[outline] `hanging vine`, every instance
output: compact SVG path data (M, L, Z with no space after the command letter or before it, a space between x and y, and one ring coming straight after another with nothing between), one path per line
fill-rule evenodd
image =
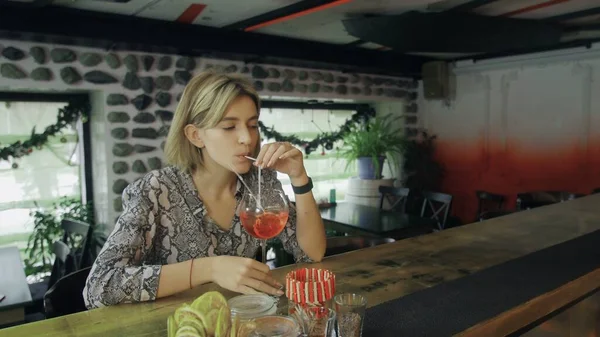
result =
M275 130L274 127L267 127L261 122L259 122L259 127L261 132L266 139L272 139L279 142L288 142L304 149L305 154L308 155L316 150L320 146L327 150L332 150L336 142L343 139L344 135L351 130L354 125L366 123L370 118L375 116L375 109L368 107L357 110L337 131L329 132L323 132L319 134L312 140L304 140L295 135L283 135Z
M85 124L91 109L89 102L82 100L73 100L66 106L58 110L57 119L56 123L46 127L43 133L37 133L35 127L32 129L31 136L28 140L22 141L18 141L6 146L0 147L0 160L8 161L13 159L13 168L17 168L18 164L14 160L30 154L36 149L40 149L48 142L50 138L58 135L66 128L74 124L80 117ZM61 142L66 142L66 138L62 137Z

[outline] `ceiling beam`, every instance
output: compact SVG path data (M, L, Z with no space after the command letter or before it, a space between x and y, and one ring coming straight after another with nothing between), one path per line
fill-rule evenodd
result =
M468 12L480 7L493 3L500 0L473 0L466 2L451 8L446 11L453 12Z
M534 11L541 9L546 8L570 1L571 0L552 0L545 2L527 6L513 10L510 11L499 15L500 16L507 17L511 17Z
M268 108L291 109L321 110L357 110L363 108L367 108L370 106L367 104L353 103L349 103L329 102L329 103L321 101L321 102L288 101L268 100L261 100L261 108Z
M328 5L337 1L338 0L301 0L293 4L270 11L241 21L224 26L223 28L241 30L267 22L310 10L318 7Z
M55 1L53 0L34 0L30 2L21 2L6 0L0 0L0 7L1 9L3 5L7 5L12 7L33 8L37 8L44 7L50 5Z
M392 48L397 52L459 53L481 53L498 52L522 48L544 47L559 43L563 33L562 27L558 24L536 20L529 20L498 17L491 17L468 13L441 12L437 13L426 13L413 11L382 17L349 19L343 20L343 24L347 32L354 37Z
M478 61L482 60L506 57L539 53L557 50L581 47L591 48L594 43L599 43L600 39L596 38L597 39L588 39L565 42L546 47L524 48L507 51L492 53L488 53L480 55L460 57L453 60L455 61L468 60Z
M345 44L345 46L350 47L357 47L363 44L367 43L368 42L360 39L358 39L356 40Z
M594 7L596 8L591 8L579 11L568 13L558 15L550 17L545 18L544 20L549 21L553 21L558 22L571 20L580 18L592 15L595 15L600 14L600 7Z
M0 37L13 39L42 41L52 43L82 44L106 48L110 47L125 50L141 50L213 57L248 59L258 62L336 69L343 71L358 71L374 73L386 73L410 76L418 76L421 65L430 58L388 52L384 53L332 44L254 33L248 33L198 25L193 25L138 17L88 11L56 6L48 6L41 9L27 9L0 5Z

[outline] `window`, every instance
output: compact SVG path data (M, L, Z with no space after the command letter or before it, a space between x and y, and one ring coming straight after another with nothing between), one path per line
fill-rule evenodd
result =
M279 108L262 108L260 120L268 127L274 127L276 131L284 135L289 135L293 134L304 140L310 141L323 132L338 131L341 125L354 114L355 110L322 110ZM337 148L341 146L343 142L341 141L334 145L334 149L329 151L319 148L314 152L305 157L304 161L306 169L314 184L313 192L317 201L329 198L331 189L335 189L336 195L336 200L343 200L347 189L348 178L356 175L356 165L349 165L346 171L346 160L338 156ZM278 177L287 195L293 200L294 196L289 178L284 174L279 173ZM274 140L267 140L263 139L263 144Z
M80 123L75 127L64 128L61 135L49 139L46 145L39 149L34 149L30 155L16 159L14 168L12 162L0 160L0 187L4 192L0 194L0 246L17 245L23 253L27 244L27 240L32 231L33 222L30 213L33 209L50 207L62 197L81 198L84 181L82 171L83 149L81 139L83 129ZM5 146L20 140L24 141L30 138L33 128L39 134L48 126L56 123L58 110L68 104L68 99L52 98L45 102L44 95L0 93L0 146Z

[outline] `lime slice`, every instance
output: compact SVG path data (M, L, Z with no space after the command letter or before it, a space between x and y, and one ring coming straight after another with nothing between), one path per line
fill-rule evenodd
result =
M196 310L206 315L211 311L215 309L219 309L224 306L227 306L227 301L223 295L219 292L215 291L211 291L205 293L199 297L193 302L191 306Z
M217 323L219 316L219 309L212 309L206 316L206 321L205 328L208 335L214 335Z
M228 337L230 326L231 328L231 316L229 308L226 306L224 306L219 309L217 321L215 331L215 337Z
M184 304L175 311L174 315L174 319L178 327L182 321L186 318L194 320L200 321L206 330L208 320L206 315L193 309L193 308L186 304Z
M190 326L182 326L177 330L176 337L201 337L198 333L198 331L192 327Z
M177 329L177 325L172 315L168 317L167 322L168 337L175 337L176 335Z
M179 323L179 327L190 326L192 327L198 332L199 336L203 337L207 337L203 323L201 321L188 316L184 316L180 321Z
M252 321L248 321L244 322L240 322L239 331L238 329L237 337L249 337L252 332L256 329L256 323Z
M237 317L232 318L231 321L230 333L230 337L237 337L238 335L238 329L240 324L239 319L239 317L235 316Z

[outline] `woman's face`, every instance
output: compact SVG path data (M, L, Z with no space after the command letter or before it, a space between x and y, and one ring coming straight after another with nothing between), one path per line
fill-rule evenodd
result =
M230 105L226 111L223 119L215 127L200 130L199 136L205 146L201 149L205 163L207 167L212 167L215 163L229 170L233 167L237 173L246 173L251 169L252 162L243 156L251 156L259 141L258 118L257 108L253 100L247 96L239 96Z

